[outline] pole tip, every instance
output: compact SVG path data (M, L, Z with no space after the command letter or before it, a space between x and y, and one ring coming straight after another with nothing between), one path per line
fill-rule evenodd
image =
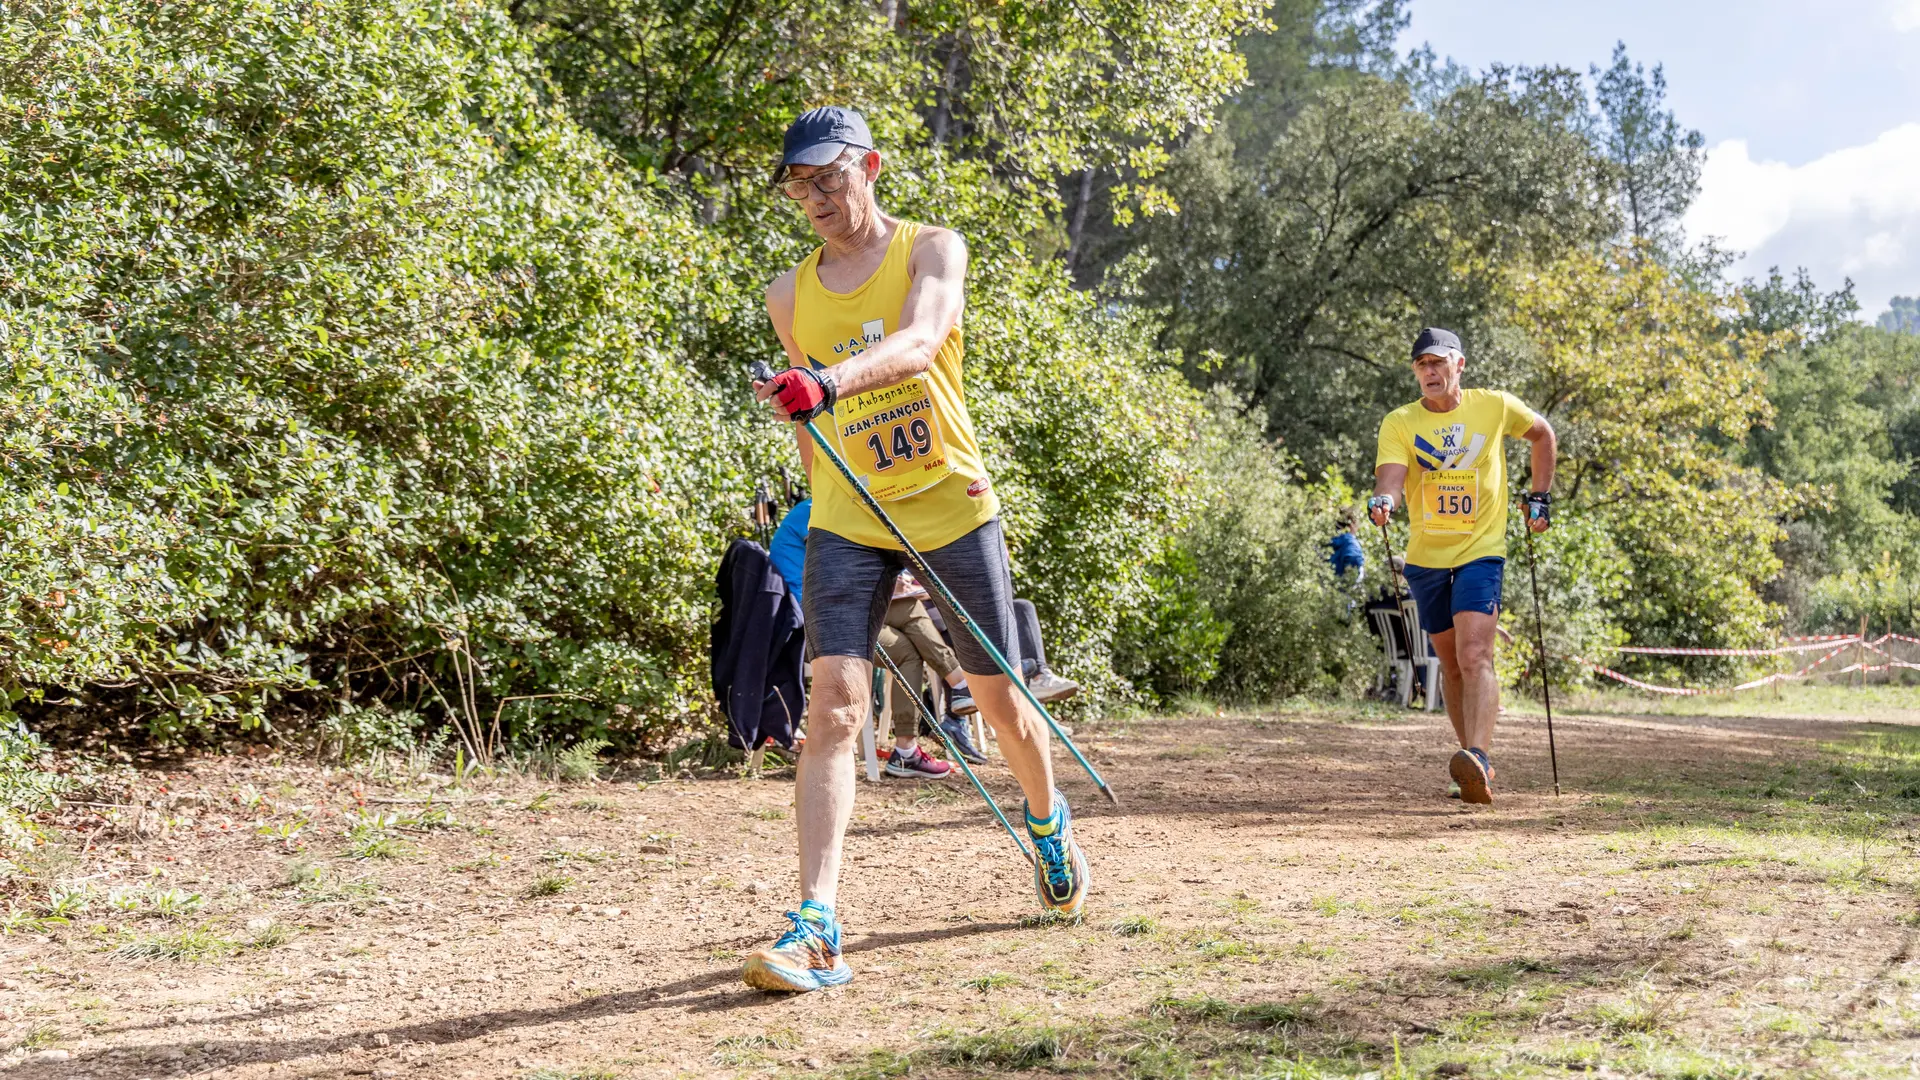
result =
M1100 789L1105 796L1109 799L1110 803L1116 807L1120 806L1120 802L1117 796L1109 786L1102 785Z

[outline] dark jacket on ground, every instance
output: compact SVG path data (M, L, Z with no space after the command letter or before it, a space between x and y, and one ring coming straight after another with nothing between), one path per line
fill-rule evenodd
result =
M754 748L770 738L789 750L804 714L803 669L804 638L800 608L761 546L750 541L734 539L723 559L716 580L721 603L719 620L712 626L711 655L713 691L730 726L729 743L737 748Z

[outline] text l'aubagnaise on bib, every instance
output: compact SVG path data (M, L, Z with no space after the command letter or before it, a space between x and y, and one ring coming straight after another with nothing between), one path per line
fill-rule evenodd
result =
M1469 534L1474 531L1478 513L1479 473L1477 469L1439 469L1425 472L1422 478L1423 525L1428 532Z
M899 383L842 399L833 408L833 434L842 458L848 462L861 483L878 501L893 501L933 487L953 473L935 402L925 376L916 376ZM848 356L857 355L884 339L884 320L872 320L862 325L862 342L853 343Z

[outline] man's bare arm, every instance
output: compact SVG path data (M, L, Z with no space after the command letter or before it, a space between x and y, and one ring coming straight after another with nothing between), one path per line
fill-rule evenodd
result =
M796 297L797 269L787 271L768 286L766 293L766 305L770 319L787 356L789 366L805 366L806 361L793 336L793 325ZM794 428L800 460L803 472L810 477L813 450L812 439L803 426L796 424ZM756 397L763 400L769 395L771 383L754 383Z
M1409 470L1406 465L1397 463L1385 463L1376 467L1376 484L1374 490L1375 496L1389 496L1396 507L1403 503L1403 493ZM1391 513L1380 510L1371 510L1370 516L1376 525L1385 523Z
M1531 478L1533 490L1543 492L1550 491L1554 477L1557 457L1557 434L1544 416L1536 416L1534 423L1523 436L1531 445Z
M892 385L926 372L946 339L962 319L968 253L962 236L950 230L928 227L921 232L909 257L910 284L898 327L878 345L830 368L841 398Z

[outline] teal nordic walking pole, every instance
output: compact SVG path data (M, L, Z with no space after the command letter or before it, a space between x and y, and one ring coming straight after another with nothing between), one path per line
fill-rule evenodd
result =
M890 519L880 504L862 484L812 421L807 419L804 424L815 444L829 459L868 509L901 546L922 581L934 591L975 640L989 655L1002 674L1010 679L1110 802L1118 806L1118 797L1034 695L1000 652L957 601L925 559ZM756 382L770 382L775 372L763 361L755 361L750 372Z
M918 706L919 712L942 741L952 762L958 764L986 802L999 822L1015 842L1028 862L1032 863L1033 857L1027 846L1008 821L999 805L972 770L951 739L916 690L912 688L892 659L884 650L876 649L875 655L891 674L896 683L896 692L910 695Z

